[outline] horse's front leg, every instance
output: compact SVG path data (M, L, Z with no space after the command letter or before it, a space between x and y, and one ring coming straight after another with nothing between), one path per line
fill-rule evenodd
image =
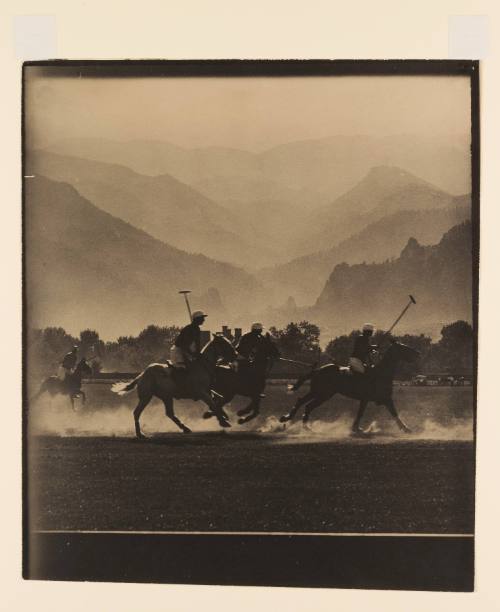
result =
M84 391L82 390L81 389L80 393L82 400L82 404L83 406L86 402L86 395Z
M363 398L360 402L357 414L353 423L351 430L354 433L361 433L363 430L359 427L369 401Z
M246 411L239 411L238 414L242 413L248 416L238 419L238 424L244 424L254 419L259 415L260 411L260 397L256 397L252 399L252 400L245 410Z
M287 414L283 415L279 419L282 424L293 419L300 407L308 402L314 398L314 393L310 392L304 396L298 399L294 406L292 408Z
M411 430L401 418L400 418L392 398L385 401L384 404L387 408L390 413L396 421L397 424L401 431L405 433L411 433Z
M210 410L210 411L214 413L218 420L220 426L226 428L232 426L229 422L227 417L222 409L217 402L213 399L211 394L209 392L200 394L200 398L206 403Z
M229 416L224 409L224 407L234 396L228 398L225 396L221 399L214 398L214 402L219 406L222 416L227 420L229 420ZM211 410L208 410L202 414L204 419L208 419L216 416L215 412Z

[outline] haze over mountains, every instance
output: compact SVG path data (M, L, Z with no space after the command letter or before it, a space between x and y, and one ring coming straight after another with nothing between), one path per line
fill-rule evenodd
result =
M166 174L154 177L141 175L123 166L93 161L76 157L62 156L42 151L33 151L27 155L27 171L31 174L46 176L56 181L68 182L78 189L79 193L103 210L119 217L159 239L188 252L201 253L214 258L240 263L247 261L250 255L257 255L257 249L229 228L237 225L236 218L228 211L187 185Z
M412 329L438 333L445 317L461 313L470 321L470 282L463 296L456 288L463 278L449 271L453 252L460 264L471 270L471 254L459 249L459 238L469 244L463 231L447 242L457 248L418 247L398 257L411 238L426 246L439 243L444 233L471 217L469 155L457 145L428 148L423 142L388 136L386 146L379 150L380 140L364 137L337 137L328 139L290 143L259 153L220 148L186 149L167 143L138 141L123 143L92 139L68 139L51 146L51 151L28 151L25 172L37 178L26 180L28 266L33 325L63 325L71 332L87 327L97 328L105 338L134 333L149 323L183 323L186 317L178 289L193 289L194 307L209 309L212 330L224 323L246 327L254 317L262 318L266 326L306 317L322 326L324 334L345 333L368 318L383 326L383 316L392 316L394 301L402 288L412 293L421 292L425 300ZM370 288L374 277L389 296L373 299L360 288L365 275ZM432 293L448 287L446 278L451 278L449 293L459 305L455 308L441 299L427 299ZM433 274L432 279L417 278L408 262L418 262ZM398 166L385 163L397 157ZM357 267L361 262L376 263Z
M412 134L378 137L359 135L337 135L321 139L289 142L258 153L231 148L211 147L188 149L165 142L142 140L122 142L89 138L70 138L54 142L45 148L53 152L127 166L138 173L150 175L169 174L190 185L211 189L211 181L216 177L221 187L223 180L234 181L241 179L247 187L250 179L256 186L263 181L270 181L289 190L305 189L324 194L331 201L355 185L372 167L382 165L399 166L444 190L456 195L468 192L470 188L470 152L467 138L460 137L443 139L419 136ZM254 199L255 192L248 191L246 199Z
M26 213L26 271L28 316L32 326L63 326L70 332L76 333L87 327L98 329L105 338L134 334L149 324L186 324L187 314L183 300L177 291L187 287L193 291L192 299L198 308L210 308L210 324L216 327L225 321L226 312L239 313L243 321L248 321L251 313L263 299L259 284L254 277L239 268L198 255L189 254L160 242L142 231L102 211L80 195L73 186L37 176L25 181ZM224 303L216 303L221 295Z

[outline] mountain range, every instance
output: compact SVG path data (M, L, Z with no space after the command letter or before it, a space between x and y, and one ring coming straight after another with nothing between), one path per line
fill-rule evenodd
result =
M52 143L47 149L57 153L127 166L140 174L157 175L166 173L189 185L201 187L206 181L210 191L210 183L215 177L219 181L228 180L230 185L241 179L243 185L270 182L281 186L287 190L307 190L315 194L323 194L331 201L352 187L374 166L384 165L401 167L451 193L457 195L470 191L470 160L469 135L465 134L443 141L435 137L402 134L377 137L362 135L336 135L318 139L289 142L261 152L253 152L224 147L184 148L168 142L135 140L123 142L91 138L71 138ZM244 197L255 200L251 191Z
M353 177L371 157L360 145L371 140L338 138L287 144L260 154L217 148L187 150L164 143L113 143L93 140L65 141L57 146L65 152L28 151L25 164L26 178L26 241L28 304L31 326L61 325L76 333L85 326L99 329L106 338L135 333L149 323L183 323L187 317L178 289L192 289L193 308L209 309L211 329L218 329L222 323L246 327L256 316L268 326L305 318L320 324L324 335L342 333L365 317L383 325L401 291L420 294L414 329L438 334L442 322L457 316L470 320L470 277L460 275L452 265L470 270L470 224L464 223L470 216L470 195L452 195L441 186L452 179L443 171L439 187L401 167L382 165L367 168L355 182ZM328 177L319 178L329 158L332 170ZM331 153L343 141L345 157ZM430 296L445 291L452 302ZM353 162L351 169L340 181L340 170ZM452 145L448 162L462 149ZM457 168L468 168L457 156ZM468 187L470 180L466 174L462 182ZM340 185L354 183L337 193ZM420 159L417 145L413 159Z
M445 232L454 226L470 218L471 205L469 196L458 196L447 201L448 206L423 210L401 210L390 213L368 225L331 248L294 259L284 264L261 270L258 276L272 296L273 304L283 304L287 298L292 297L296 303L303 305L310 304L320 292L335 265L344 262L349 264L382 262L398 255L411 236L422 244L429 245L437 243Z
M62 326L75 333L86 327L99 330L105 338L136 333L151 322L163 325L185 323L187 316L184 301L177 291L188 288L194 292L191 298L193 308L210 308L209 325L215 330L226 321L226 312L237 313L246 323L263 298L261 287L254 277L238 267L212 260L203 255L189 254L166 244L125 222L101 210L79 194L73 186L38 175L25 179L26 225L25 237L27 306L30 325L36 327L51 325Z
M397 259L377 264L362 264L350 265L343 263L335 267L314 306L308 311L308 315L322 326L322 330L333 335L358 328L368 320L383 329L388 329L407 301L409 293L415 296L417 304L398 326L398 332L439 334L442 326L457 319L472 320L472 236L471 223L467 221L450 229L436 245L422 246L414 238L410 239Z
M26 167L28 174L45 176L59 182L66 182L74 186L79 193L101 209L145 231L154 237L187 252L202 253L212 258L242 264L252 259L258 264L259 254L266 251L261 244L258 248L237 234L237 218L229 211L201 194L191 187L166 174L152 177L139 174L123 166L50 153L45 151L32 151L27 154Z

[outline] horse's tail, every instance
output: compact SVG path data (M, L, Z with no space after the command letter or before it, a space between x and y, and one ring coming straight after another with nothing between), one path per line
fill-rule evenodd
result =
M119 395L125 395L131 391L135 388L145 372L143 370L138 376L128 383L123 381L118 382L114 383L111 387L111 391Z

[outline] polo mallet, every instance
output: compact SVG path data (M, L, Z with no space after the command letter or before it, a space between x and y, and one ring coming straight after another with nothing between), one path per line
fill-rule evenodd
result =
M389 329L389 330L384 333L384 336L389 335L394 328L397 324L402 318L405 314L412 304L416 304L416 302L415 298L411 295L409 295L410 300L401 313Z
M187 308L190 322L192 321L192 314L188 298L188 294L192 292L189 290L182 290L178 292L180 293L178 294L183 294Z

